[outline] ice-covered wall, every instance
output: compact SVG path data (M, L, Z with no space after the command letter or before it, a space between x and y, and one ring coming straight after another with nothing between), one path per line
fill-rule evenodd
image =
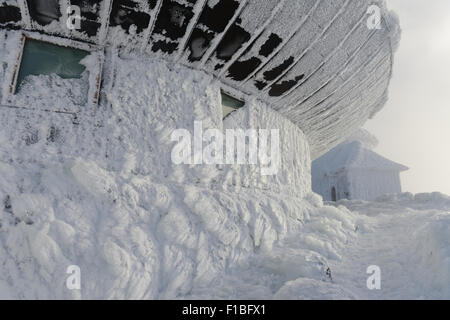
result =
M370 170L360 170L355 169L347 171L347 174L349 182L349 192L351 196L351 199L358 199L372 201L383 195L390 194L396 194L402 192L399 172L392 171Z
M276 151L280 158L277 174L261 176L261 167L267 167L260 164L256 166L233 166L228 169L224 175L226 185L230 185L230 182L236 179L245 181L246 185L252 188L256 187L261 189L273 191L277 193L289 194L293 196L304 197L311 189L311 164L309 146L306 137L298 127L275 111L256 100L251 100L247 106L233 113L224 120L224 130L231 129L255 129L278 130L279 138L279 150Z
M321 195L324 201L332 201L332 189L334 188L336 196L336 200L343 199L350 199L350 182L346 171L342 170L334 173L325 174L320 176L316 175L316 171L312 176L312 190L317 193Z
M220 84L207 74L146 57L108 52L105 59L104 95L99 106L82 108L74 113L60 113L65 106L59 104L58 95L38 94L40 79L23 94L35 97L33 103L25 96L17 96L18 101L24 108L0 106L0 198L4 206L0 212L0 259L2 266L0 277L0 296L18 298L171 298L202 295L204 289L216 288L222 297L236 297L233 292L225 292L220 282L227 270L249 262L255 252L268 253L287 237L300 234L305 222L322 209L317 199L311 195L308 144L302 132L293 124L256 100L222 123ZM280 130L281 166L277 176L262 178L252 166L176 165L171 162L171 133L178 128L193 129L194 120L202 121L204 128L261 127ZM307 253L300 257L274 256L258 261L262 268L273 268L285 282L304 276L321 282L330 280L326 259L334 254L333 248L324 244L321 253ZM81 267L82 289L71 291L66 288L67 268L70 264ZM290 261L302 261L299 270L291 270ZM286 271L278 270L280 258L284 262ZM255 297L267 296L267 292L255 293ZM48 110L51 101L54 109Z

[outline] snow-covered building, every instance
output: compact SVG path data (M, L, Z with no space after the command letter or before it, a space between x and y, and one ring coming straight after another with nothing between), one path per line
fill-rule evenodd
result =
M107 101L101 98L108 88L112 88L120 59L132 59L145 55L155 61L164 61L171 66L182 66L208 74L222 91L236 99L235 110L254 97L300 128L308 138L313 159L344 140L385 104L392 67L393 51L398 41L398 25L395 17L385 9L384 1L339 0L333 1L261 0L97 0L93 1L73 0L8 0L0 2L0 81L2 86L0 97L2 105L31 108L27 102L17 97L26 95L20 88L27 77L55 73L64 78L80 79L85 69L85 75L68 95L72 100L40 107L38 101L34 102L33 109L79 113L93 110L99 104L105 106ZM79 63L86 55L91 57L88 69ZM380 24L370 27L369 22L376 18ZM41 60L38 67L29 61ZM375 6L379 11L369 11Z
M13 296L30 297L138 298L177 297L193 292L193 285L211 287L211 281L227 267L242 262L252 252L270 251L278 242L302 228L304 219L316 204L311 189L311 161L343 141L379 111L386 102L395 49L399 40L398 20L381 0L62 0L2 0L0 4L0 173L0 196L5 208L0 217L4 240L0 246L0 257L8 260L0 277L0 287L8 285ZM178 128L193 132L197 121L202 121L203 129L279 129L280 167L277 174L264 177L255 165L186 165L173 163L171 156L174 145L170 135ZM64 287L67 265L73 264L86 271L83 278L91 281L82 292L69 291ZM326 275L326 258L314 258L314 268L307 268L319 278ZM21 282L8 283L11 274Z
M319 194L327 201L337 201L341 199L373 201L381 195L401 193L401 188L400 173L408 169L407 167L387 159L381 156L370 149L369 145L373 146L373 139L369 142L366 135L365 141L350 139L334 148L328 152L312 162L312 187L313 191Z

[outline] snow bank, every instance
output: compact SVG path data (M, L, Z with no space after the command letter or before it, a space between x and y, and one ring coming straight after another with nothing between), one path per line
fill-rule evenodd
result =
M431 193L423 193L415 194L409 193L393 194L383 195L376 199L377 202L407 207L414 209L421 210L430 210L434 209L437 210L450 211L450 196L437 192Z
M24 163L11 165L1 162L0 172L5 178L1 186L4 208L1 214L1 239L0 256L3 263L1 279L3 297L18 298L85 298L141 299L168 298L271 298L288 282L303 278L313 279L324 286L332 284L327 258L335 259L354 229L345 214L335 209L317 207L313 200L299 199L257 191L244 190L240 193L210 190L201 187L156 183L148 176L127 177L103 169L96 164L79 158L72 162L47 161L48 165ZM74 264L81 267L82 291L70 291L65 288L66 268ZM296 234L302 234L298 240Z
M310 150L307 139L303 133L298 127L275 111L254 99L248 102L246 107L230 114L224 121L224 130L231 129L275 129L279 130L280 158L280 163L278 167L277 174L271 175L261 176L260 170L261 164L254 166L233 166L226 170L224 176L225 184L230 185L233 180L240 180L245 179L252 188L257 188L290 195L297 197L305 197L311 190L311 182L310 173L311 169Z
M421 228L418 231L416 247L417 253L415 265L425 266L425 270L417 268L414 276L423 284L423 292L428 294L430 299L450 299L450 210L445 214L437 214Z

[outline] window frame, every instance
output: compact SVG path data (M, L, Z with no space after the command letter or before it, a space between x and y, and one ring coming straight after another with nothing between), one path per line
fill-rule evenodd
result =
M18 105L13 99L17 95L16 88L24 51L25 45L27 39L44 42L58 46L64 46L75 49L83 50L89 52L90 54L95 53L98 58L97 68L93 70L89 70L88 96L87 103L82 106L73 106L80 110L73 110L76 112L88 108L98 106L100 95L102 74L104 58L104 51L101 47L65 38L52 36L31 32L23 31L17 44L19 47L18 53L12 61L7 61L7 65L5 76L5 81L3 88L4 95L1 102L3 104L18 107L28 108L30 107ZM95 86L91 84L95 82ZM91 81L92 78L96 81ZM56 111L63 111L61 110L53 110Z

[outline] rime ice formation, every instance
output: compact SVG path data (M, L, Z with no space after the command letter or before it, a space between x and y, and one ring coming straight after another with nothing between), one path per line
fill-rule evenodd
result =
M408 193L384 196L373 202L343 200L337 203L340 208L344 207L355 213L359 213L357 245L350 245L346 248L345 257L340 261L333 260L330 264L336 280L335 284L345 287L361 299L450 299L450 197L436 192L429 194L419 194L413 195ZM381 290L367 290L366 284L367 276L365 272L368 266L375 264L380 267L382 274Z
M81 6L81 21L79 30L67 29L68 18L65 14L69 2L54 0L10 0L0 6L0 26L31 31L39 31L53 35L61 42L61 37L94 44L93 48L120 47L122 52L142 53L201 70L216 77L225 88L239 98L256 97L300 127L309 140L313 160L341 142L377 112L385 103L392 69L393 53L399 41L399 29L396 15L387 11L384 1L362 0L301 0L194 0L190 1L160 0L99 0L88 2L75 2ZM369 5L377 5L380 9L380 29L369 29L367 22L371 17L367 12ZM8 82L12 73L13 66L8 65ZM70 41L64 41L64 45L70 45Z
M401 172L409 169L405 166L398 164L379 155L365 146L371 147L376 146L377 140L366 131L361 130L352 136L353 141L350 139L334 148L327 153L312 162L312 185L313 191L321 195L326 201L334 201L342 199L350 199L373 200L384 194L393 194L401 192L400 173Z

